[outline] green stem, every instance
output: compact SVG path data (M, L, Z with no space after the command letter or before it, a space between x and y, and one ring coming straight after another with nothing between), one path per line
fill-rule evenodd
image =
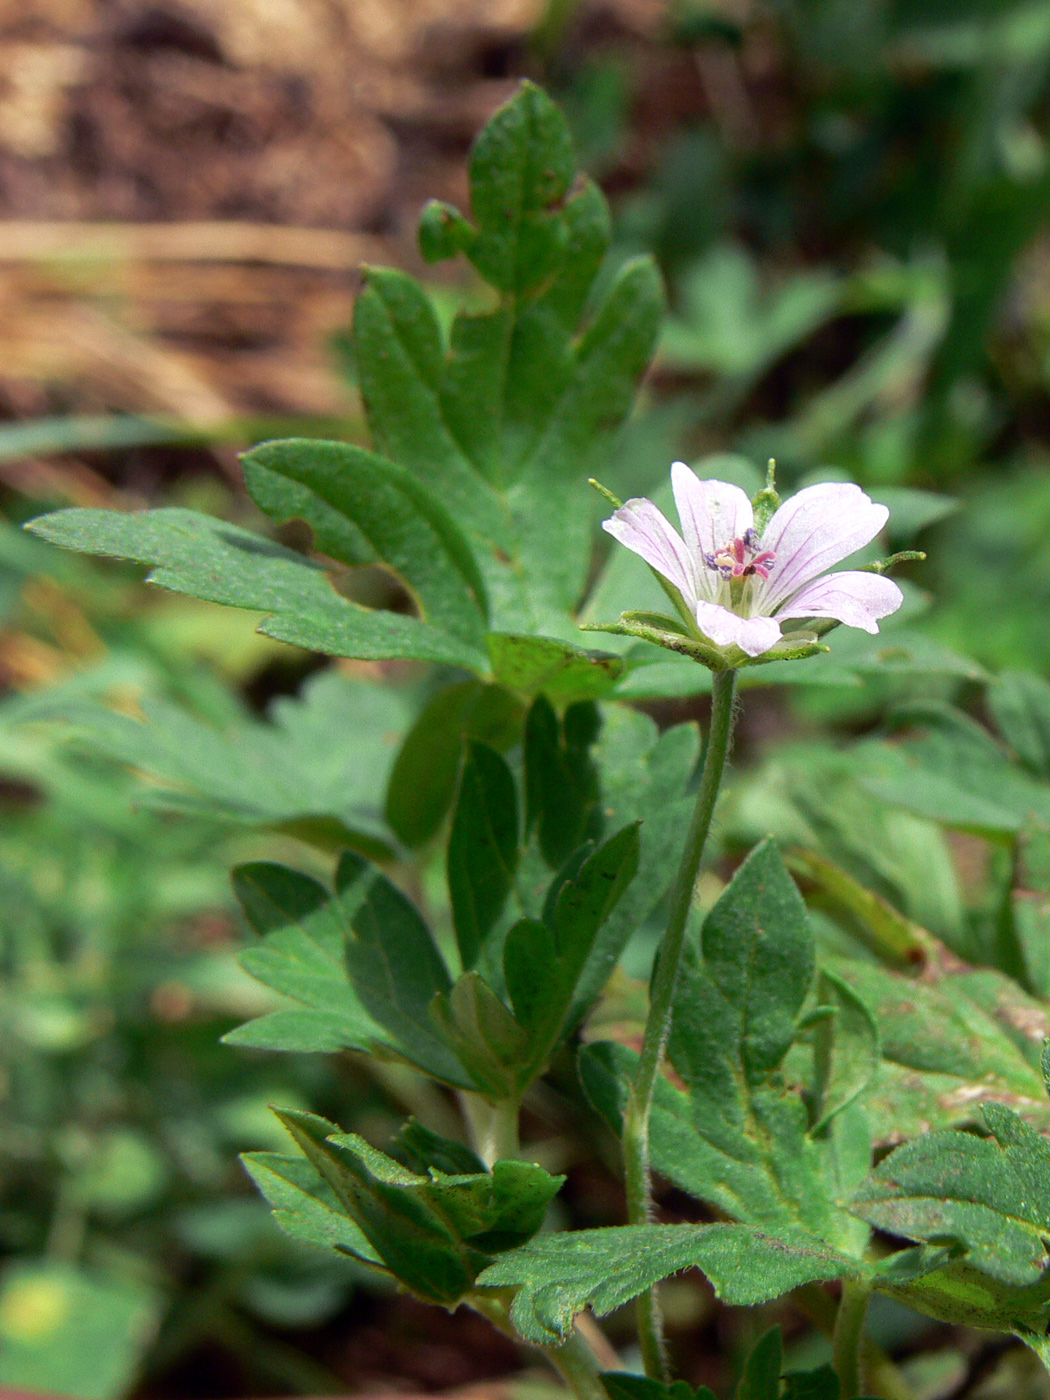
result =
M918 1400L915 1390L907 1381L899 1368L870 1336L864 1336L861 1350L861 1371L865 1386L888 1400ZM838 1313L838 1306L824 1287L817 1284L806 1284L791 1294L793 1304L829 1339L833 1337Z
M671 1024L673 998L681 960L694 889L729 750L734 718L736 675L733 670L714 673L711 721L699 790L679 869L673 886L667 928L658 953L642 1050L624 1115L623 1136L628 1218L630 1223L646 1223L652 1214L649 1120ZM667 1379L662 1321L655 1287L641 1296L638 1303L639 1340L647 1376L659 1380Z
M580 1333L574 1329L562 1346L551 1347L528 1343L541 1353L562 1378L577 1400L610 1400L601 1380L594 1354ZM474 1294L468 1300L471 1306L485 1317L499 1330L519 1344L522 1340L511 1323L508 1304L493 1290L490 1295Z
M551 1365L556 1369L578 1400L610 1400L600 1379L598 1370L589 1347L581 1335L575 1329L560 1348L544 1349Z
M472 1145L479 1156L489 1168L498 1160L520 1157L519 1123L520 1105L517 1100L502 1100L494 1104L477 1094L464 1092L459 1097L470 1128Z
M847 1281L843 1285L842 1294L834 1328L832 1364L840 1383L840 1400L856 1400L861 1392L861 1359L865 1320L870 1295L869 1290L859 1283Z
M48 1259L74 1263L79 1259L83 1248L88 1224L87 1213L82 1203L78 1200L71 1181L67 1177L60 1186L54 1211L51 1220L45 1246L45 1254Z

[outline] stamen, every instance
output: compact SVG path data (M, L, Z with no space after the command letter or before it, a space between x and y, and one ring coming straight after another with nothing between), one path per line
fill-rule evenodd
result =
M769 578L769 567L775 560L775 554L771 551L757 552L760 540L755 529L749 528L742 537L738 537L712 554L706 553L702 556L705 566L728 580L746 578L756 575L764 579Z

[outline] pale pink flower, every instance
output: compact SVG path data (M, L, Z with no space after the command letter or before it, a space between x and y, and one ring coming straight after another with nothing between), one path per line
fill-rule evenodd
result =
M876 634L879 620L898 610L904 598L895 582L873 571L826 572L874 539L885 524L889 513L853 484L829 483L806 487L779 507L759 537L751 502L740 487L715 480L701 480L685 463L675 462L671 470L673 491L682 529L681 536L651 501L641 497L628 500L603 527L677 588L702 635L719 647L735 645L752 658L766 653L782 639L781 624L794 619L829 619Z

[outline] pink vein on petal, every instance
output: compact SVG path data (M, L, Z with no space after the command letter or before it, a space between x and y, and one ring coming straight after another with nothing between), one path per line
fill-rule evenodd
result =
M679 590L690 608L695 607L698 597L697 575L698 568L680 535L652 502L644 498L632 498L616 511L611 518L603 522L603 528L622 544L637 554Z
M754 523L752 506L746 494L737 486L712 479L701 479L683 462L674 462L671 469L672 486L686 544L700 563L698 579L701 594L711 601L717 600L721 591L721 576L714 570L703 567L704 558L728 547L737 539L741 539Z
M781 639L780 625L775 619L767 617L744 618L715 603L701 601L696 604L696 616L699 629L717 646L738 645L747 655L756 656L767 651Z
M879 620L897 611L903 601L902 590L890 579L872 572L844 571L817 579L804 586L777 615L778 619L814 617L832 619L876 635Z
M874 539L889 517L887 507L875 504L856 484L824 483L802 489L777 510L762 537L762 548L772 550L777 556L768 581L763 584L756 600L762 611L769 613L800 588Z

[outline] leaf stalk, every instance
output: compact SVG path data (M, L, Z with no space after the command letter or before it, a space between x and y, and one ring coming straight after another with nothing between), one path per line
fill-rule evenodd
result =
M594 1353L580 1332L575 1327L561 1346L538 1346L534 1343L528 1344L542 1353L548 1362L561 1377L577 1400L610 1400L602 1382ZM474 1309L485 1317L499 1330L516 1342L521 1344L521 1337L510 1320L509 1307L494 1290L488 1293L476 1292L467 1300Z
M489 1169L501 1159L516 1159L520 1157L519 1122L520 1104L518 1099L505 1099L493 1104L479 1094L463 1092L459 1097L470 1131L473 1149Z
M832 1365L839 1380L841 1400L857 1400L861 1393L861 1363L864 1328L870 1292L863 1284L848 1280L843 1283L842 1294L834 1327Z

